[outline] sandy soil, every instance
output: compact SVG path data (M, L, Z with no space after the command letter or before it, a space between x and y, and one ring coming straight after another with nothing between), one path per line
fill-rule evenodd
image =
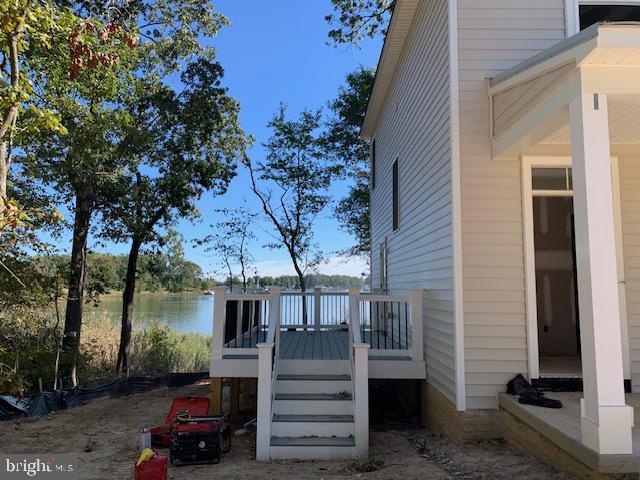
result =
M533 480L538 479L564 480L571 478L529 457L515 452L501 442L488 442L462 447L452 445L441 437L421 429L404 425L387 425L373 431L371 439L371 459L383 463L377 471L363 473L360 466L351 462L281 462L259 463L254 460L254 435L233 438L232 449L218 465L170 467L169 478L201 480L214 478L270 480L291 479L403 479ZM176 389L167 388L123 398L97 400L84 406L52 414L46 417L3 422L0 429L0 453L77 453L80 457L81 478L96 480L132 479L137 450L137 430L142 427L163 423L173 398L180 395L208 395L208 385L204 384Z

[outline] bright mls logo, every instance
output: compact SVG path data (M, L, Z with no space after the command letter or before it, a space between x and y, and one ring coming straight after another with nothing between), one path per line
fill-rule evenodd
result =
M78 456L69 454L59 455L48 454L42 455L0 455L0 478L9 480L18 479L72 480L78 478Z

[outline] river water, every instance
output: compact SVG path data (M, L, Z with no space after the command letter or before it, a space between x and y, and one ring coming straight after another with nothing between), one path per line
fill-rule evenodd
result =
M213 296L196 294L175 294L155 293L136 296L134 302L134 314L133 323L134 329L141 329L154 323L164 324L173 329L184 332L195 332L207 335L212 335L213 303ZM122 300L121 296L105 296L100 299L99 305L94 307L87 307L87 311L91 310L90 314L107 315L115 323L119 324L121 318Z

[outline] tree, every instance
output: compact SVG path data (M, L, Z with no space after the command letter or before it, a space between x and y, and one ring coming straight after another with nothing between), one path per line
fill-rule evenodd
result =
M328 33L329 43L335 46L346 44L358 45L361 40L372 38L380 34L385 35L389 18L395 4L393 0L331 0L335 12L325 16L325 20L333 27Z
M351 178L353 182L346 197L340 200L336 209L335 216L342 224L345 230L355 236L357 244L343 253L350 255L368 255L370 251L369 176L369 142L360 137L360 129L365 117L369 97L374 81L374 71L361 67L347 75L345 85L340 88L337 98L328 104L333 116L326 124L326 131L323 135L322 140L325 149L334 160L345 178Z
M239 106L219 84L223 72L220 65L203 53L186 66L181 77L182 91L178 92L149 75L144 78L126 107L132 120L121 143L116 150L116 155L122 158L114 163L131 163L120 176L116 194L104 208L104 234L115 241L131 241L123 298L122 326L117 368L122 373L128 373L134 297L138 256L142 247L147 243L160 241L163 230L182 217L195 217L197 212L195 203L206 190L216 195L224 193L235 172L235 160L245 153L245 136L240 127L238 118Z
M65 200L75 202L74 229L65 326L65 350L72 358L67 371L75 383L75 356L78 350L84 294L87 241L95 212L100 211L122 183L120 176L135 171L132 167L132 158L119 151L127 134L135 130L129 105L130 99L139 97L137 89L144 87L139 78L152 76L156 83L166 83L182 68L200 54L208 58L200 40L214 36L220 28L229 23L225 17L214 12L208 0L139 0L127 3L126 8L115 8L115 2L68 2L77 12L104 19L106 24L95 21L83 25L83 32L90 30L97 32L98 41L89 47L72 36L69 42L83 54L69 68L74 88L50 88L39 96L45 104L52 104L62 112L62 120L68 131L68 136L56 138L56 142L43 142L32 153L33 164L39 167L38 177L53 185ZM101 78L89 68L78 68L97 64L110 67ZM114 38L117 50L106 53L100 50ZM139 40L130 32L139 32Z
M55 135L36 135L23 149L26 155L23 160L31 175L53 185L65 200L75 202L73 235L63 342L65 374L77 386L76 362L79 346L85 285L86 249L92 215L102 199L101 191L108 190L120 166L111 163L112 158L113 139L119 136L128 119L118 105L121 98L125 97L130 73L137 64L141 54L136 49L136 38L128 32L136 29L131 25L126 29L105 15L105 23L96 18L74 25L67 39L70 54L66 62L61 62L59 58L48 56L39 59L40 70L48 80L39 82L40 87L34 94L37 107L57 112L66 130Z
M234 209L220 209L215 211L223 215L225 219L210 227L216 230L215 234L207 236L195 242L200 245L207 245L207 251L213 252L217 255L227 271L231 290L233 290L233 272L232 265L239 264L243 291L246 292L248 283L247 270L253 260L248 248L248 243L256 238L251 229L252 225L256 218L256 214L249 211L244 207Z
M316 218L329 203L327 191L338 169L325 158L319 133L321 112L303 111L297 120L286 120L286 107L282 106L268 126L274 131L265 146L267 152L266 161L254 166L250 160L245 161L249 170L252 190L258 199L266 219L275 227L274 242L266 246L273 248L284 248L290 257L302 291L306 291L306 274L317 267L321 258L321 253L313 242L313 229ZM307 323L306 302L303 302L303 322Z

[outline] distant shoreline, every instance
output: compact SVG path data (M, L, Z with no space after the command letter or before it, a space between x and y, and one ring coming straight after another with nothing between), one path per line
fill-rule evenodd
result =
M152 296L161 295L165 296L172 295L178 296L183 295L195 295L193 296L205 295L204 291L194 290L188 290L180 292L172 292L164 290L159 291L150 291L136 292L135 295L136 297L141 296ZM113 298L122 297L123 293L122 291L115 291L106 293L100 295L99 298Z

